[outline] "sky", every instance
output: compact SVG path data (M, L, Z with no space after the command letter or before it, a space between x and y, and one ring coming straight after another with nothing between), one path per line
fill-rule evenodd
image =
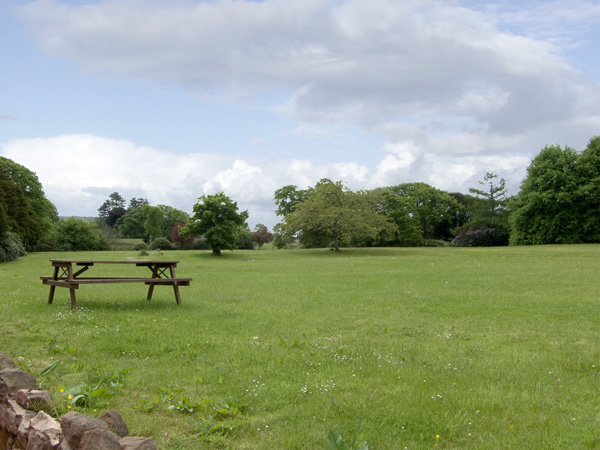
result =
M94 0L0 0L0 153L36 173L49 200L55 204L61 216L96 216L99 208L112 192L175 207L189 213L200 196L222 191L249 212L249 225L278 223L273 196L276 189L292 184L304 189L324 178L343 182L353 191L420 181L450 192L467 192L490 171L505 179L511 196L517 194L531 160L548 144L583 150L590 139L600 133L600 0L499 0L492 2L469 0Z

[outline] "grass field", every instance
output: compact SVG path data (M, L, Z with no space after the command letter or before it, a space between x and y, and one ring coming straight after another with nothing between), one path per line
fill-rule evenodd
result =
M47 305L48 288L40 283L39 275L51 275L50 258L122 259L136 256L136 252L34 254L0 266L0 347L55 395L58 412L77 410L96 417L108 409L120 410L133 435L154 437L161 449L324 449L331 430L339 434L352 449L367 441L369 449L600 449L600 245L470 249L450 248L348 249L336 254L327 250L237 251L215 258L208 252L166 252L161 258L179 260L178 275L195 279L190 287L182 287L182 304L177 307L170 287L157 287L152 302L147 302L144 284L87 285L78 290L78 310L70 311L68 290L57 288L54 305ZM134 277L140 269L105 265L92 270L131 270Z

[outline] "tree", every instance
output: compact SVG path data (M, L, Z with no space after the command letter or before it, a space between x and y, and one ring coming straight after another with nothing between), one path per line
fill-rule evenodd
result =
M144 204L134 208L130 208L126 213L117 220L116 227L123 237L143 239L148 240L144 224L147 215L149 204Z
M584 181L578 178L577 168L578 154L574 149L567 147L563 149L557 145L545 147L532 161L527 170L527 175L521 186L521 190L514 200L510 217L511 229L510 244L515 245L564 243L576 243L585 241L581 219L587 202L580 203L578 196L580 183Z
M245 225L248 215L247 211L238 212L237 203L223 193L223 191L213 195L204 195L199 198L193 209L194 214L189 220L183 231L184 235L190 237L199 236L203 235L207 243L210 247L214 255L220 255L222 250L227 249L232 250L236 247L239 231L239 227Z
M0 164L8 173L10 177L21 189L23 193L28 200L30 205L42 227L42 229L46 229L50 228L52 224L58 221L58 213L54 204L47 199L42 186L36 174L25 167L5 157L0 157Z
M163 229L164 217L161 208L149 206L144 206L146 214L145 213L144 229L146 233L151 241L155 239L163 236Z
M186 223L189 219L189 215L185 212L170 206L162 205L158 205L163 217L162 228L162 237L168 237L173 227L177 223L182 222Z
M469 197L473 199L470 206L472 213L469 221L454 228L455 237L452 244L460 246L503 246L509 244L509 233L508 212L506 194L506 183L504 177L497 183L493 180L499 176L487 171L483 181L479 181L480 185L488 187L484 190L469 187L469 191L478 197Z
M406 183L395 186L383 188L388 200L386 207L386 214L393 218L399 229L403 231L403 225L408 226L407 230L412 236L414 224L413 219L418 221L422 239L450 239L452 235L452 228L457 212L461 209L461 205L451 196L446 192L435 188L425 183L420 182L416 183ZM404 200L398 199L397 197L404 198Z
M482 190L474 188L469 188L469 192L484 199L487 207L482 216L492 219L498 216L506 207L505 197L507 192L505 179L501 178L497 184L493 180L499 176L490 172L487 172L483 181L479 181L480 185L487 186L487 190Z
M273 233L269 232L268 228L262 224L256 224L254 233L252 231L252 241L256 243L259 249L261 249L265 243L271 242L273 239Z
M5 231L11 231L17 234L27 249L33 248L42 235L44 230L38 216L33 209L29 200L25 195L22 189L11 177L9 172L5 169L3 165L0 165L0 191L2 194L0 201L4 214Z
M582 237L583 242L600 242L600 135L590 139L587 147L581 154L578 159L577 171L578 185L576 193Z
M395 228L384 216L376 213L371 202L372 198L367 192L354 192L343 186L340 181L336 182L323 178L315 187L309 197L295 205L294 210L285 216L286 222L284 227L289 234L309 232L316 233L329 238L333 248L338 252L341 240L367 236L374 239L382 230Z
M125 201L121 195L117 192L114 192L109 195L109 199L104 202L98 209L99 213L99 217L104 224L110 227L115 227L116 224L119 218L123 216L127 211L125 207Z

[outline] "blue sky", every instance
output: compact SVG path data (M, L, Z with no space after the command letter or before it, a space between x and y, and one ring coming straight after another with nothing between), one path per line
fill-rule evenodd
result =
M0 75L0 153L34 171L61 215L93 215L111 192L118 191L126 198L145 197L153 204L167 204L189 212L199 196L223 191L250 212L249 224L275 225L273 191L290 183L304 188L325 177L346 182L351 189L370 188L420 180L447 191L468 192L489 170L507 179L510 194L516 194L530 160L546 145L559 144L582 150L592 136L600 134L600 1L528 1L266 0L258 3L241 0L114 0L110 1L6 0L0 3L0 53L4 65Z

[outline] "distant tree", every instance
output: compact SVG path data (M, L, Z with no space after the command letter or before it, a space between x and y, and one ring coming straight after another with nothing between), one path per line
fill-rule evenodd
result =
M153 240L160 237L163 237L163 230L164 218L162 210L158 207L146 206L145 208L146 214L144 224L144 229L150 240Z
M123 216L127 211L125 207L126 202L118 192L114 192L109 195L109 199L104 202L98 209L100 219L102 223L110 227L115 227L116 224L119 218Z
M175 224L181 222L186 223L190 218L189 214L185 212L170 206L162 205L156 206L160 209L163 217L162 228L162 236L168 238Z
M174 224L169 237L170 242L174 244L181 249L187 248L191 248L194 243L194 237L186 237L180 234L180 229L186 226L184 222L178 222Z
M545 147L532 161L527 170L527 175L521 186L521 190L514 200L510 217L511 229L510 243L514 245L565 243L577 243L585 241L581 219L585 212L582 208L586 205L579 203L580 184L583 180L578 177L578 153L572 148L555 145Z
M60 221L55 224L50 234L49 238L52 242L56 250L71 251L93 251L110 250L110 245L101 230L95 222L91 222L83 219L71 217Z
M457 212L461 209L461 205L455 199L446 192L433 187L425 183L420 182L416 183L406 183L395 186L383 188L388 200L387 213L398 226L401 233L405 228L407 235L412 236L414 232L414 224L413 219L417 220L419 225L422 239L450 239L452 235L452 228Z
M469 221L458 226L454 229L455 237L452 242L458 246L503 246L509 244L509 231L508 212L506 194L506 183L503 177L497 184L494 180L498 175L488 172L479 184L488 187L483 190L469 187L469 191L477 196L472 204L472 214Z
M254 250L254 243L252 239L252 233L248 227L247 223L246 223L238 227L237 249L244 250Z
M117 220L116 227L123 237L143 239L148 240L146 231L144 225L150 205L146 204L137 207L128 209L126 213Z
M252 231L252 241L256 243L259 249L261 249L265 243L271 242L273 239L273 233L269 232L268 228L262 224L257 224L253 233Z
M370 237L375 238L383 229L393 229L393 225L382 215L376 213L372 206L370 196L365 192L353 192L342 185L341 181L335 182L323 178L315 187L309 197L295 206L292 212L287 215L285 227L288 234L303 233L307 231L328 237L333 248L338 252L341 240L346 239L351 240L357 237Z
M237 203L222 192L212 195L204 195L199 198L197 203L193 207L194 214L187 223L183 231L185 236L191 237L200 236L204 236L205 240L212 250L213 254L220 255L222 250L227 249L232 250L236 248L238 240L239 231L239 227L244 225L248 217L248 211L238 212Z
M487 207L485 212L484 217L493 218L499 216L506 207L506 182L504 178L501 178L497 184L493 180L499 176L491 172L487 172L483 181L479 181L480 185L487 186L488 187L484 190L473 188L469 188L469 192L484 199Z
M147 199L143 198L136 198L134 197L130 199L129 205L127 209L129 211L140 207L144 205L149 205L149 203Z

